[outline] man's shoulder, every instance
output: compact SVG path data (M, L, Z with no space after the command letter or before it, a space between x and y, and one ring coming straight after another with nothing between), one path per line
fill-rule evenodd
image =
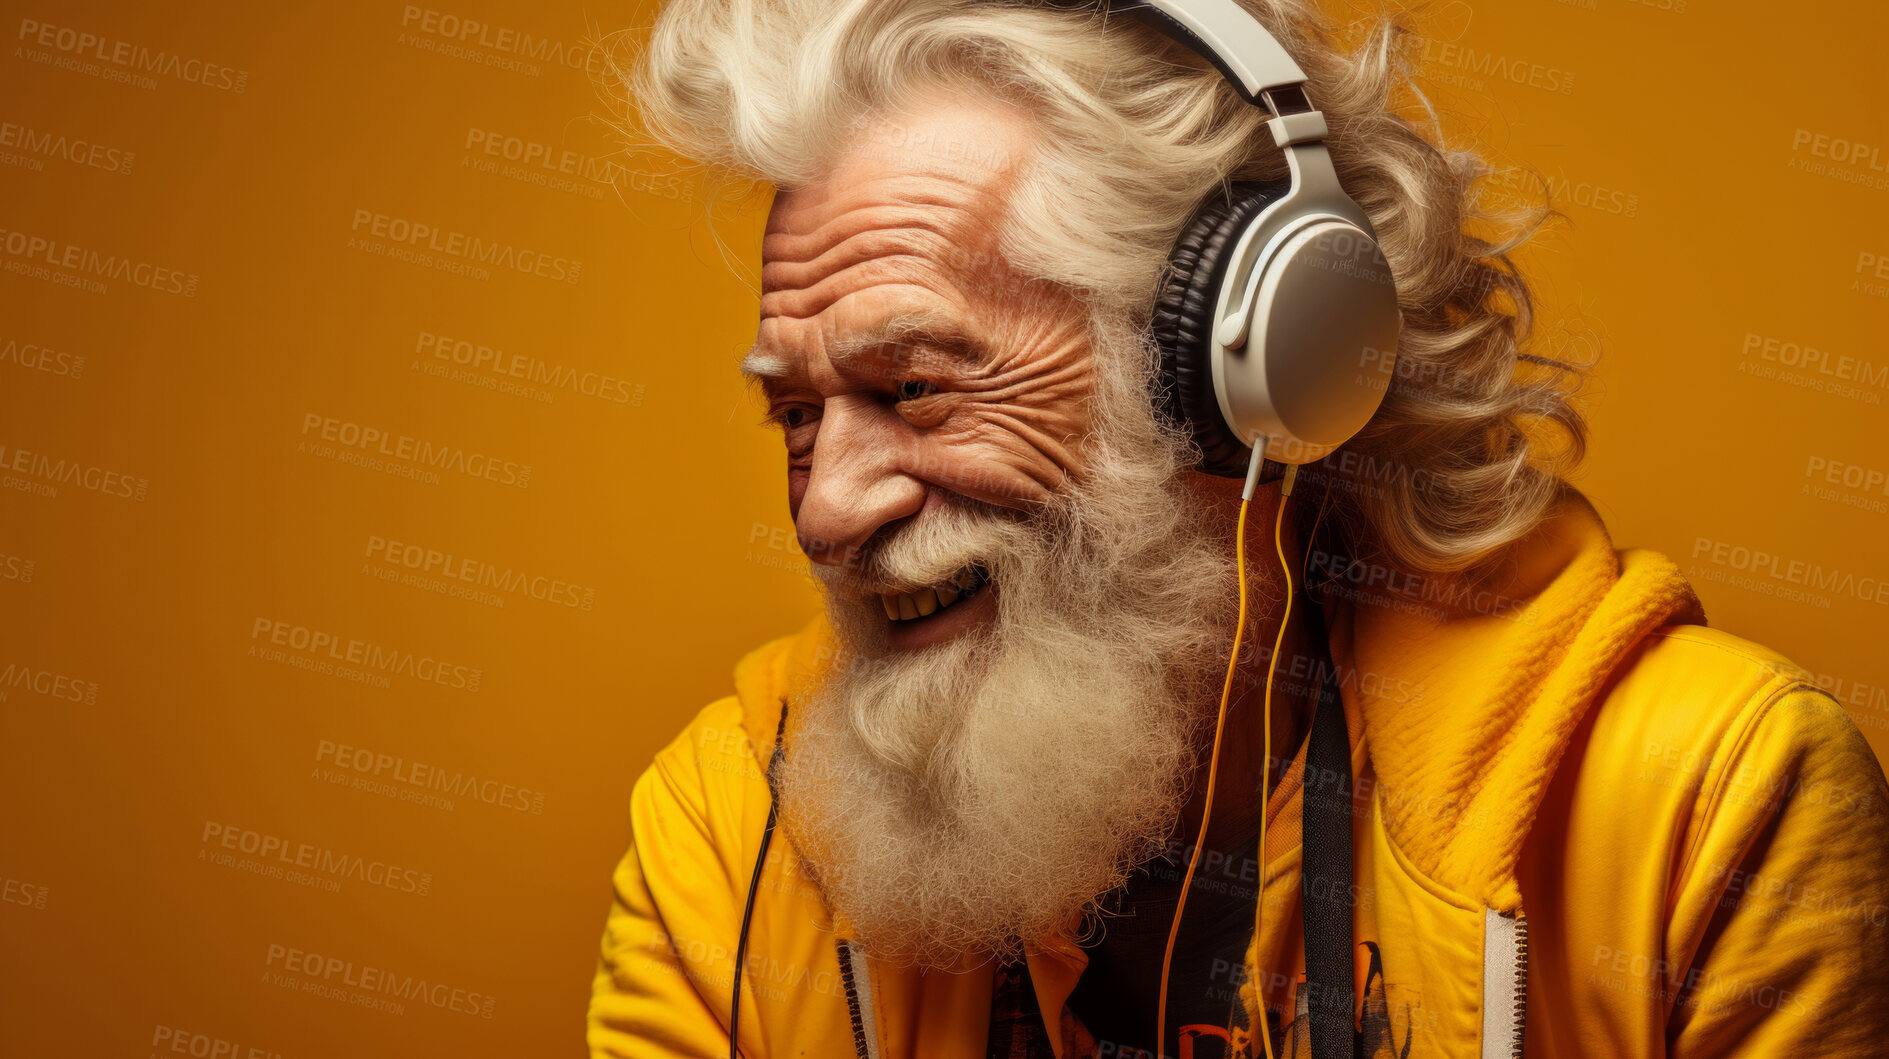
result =
M1783 705L1785 712L1838 720L1848 716L1834 695L1830 677L1819 675L1775 650L1724 631L1700 625L1674 624L1652 631L1614 673L1604 701L1627 699L1633 708L1671 718L1698 722L1752 720Z
M707 703L657 753L634 787L630 808L639 847L661 843L673 859L686 844L733 864L741 858L751 831L757 833L771 801L765 770L791 681L791 667L801 646L799 634L771 641L747 653L734 668L734 692Z
M1590 872L1584 887L1663 864L1667 901L1691 902L1671 916L1701 931L1712 916L1711 899L1737 871L1792 872L1836 873L1872 894L1882 893L1889 870L1883 856L1851 857L1854 850L1883 845L1889 818L1889 789L1876 755L1844 708L1817 684L1817 678L1776 651L1704 626L1680 625L1651 633L1616 667L1558 764L1529 841L1549 860L1523 871L1544 901L1543 874ZM1814 867L1823 850L1843 850L1843 865L1828 856Z
M747 652L733 668L733 692L703 706L667 746L656 755L655 770L673 786L698 790L718 785L718 781L758 780L783 719L788 696L818 647L818 631L811 627L771 640Z
M1771 649L1723 631L1696 625L1673 625L1651 633L1613 675L1596 708L1594 733L1600 748L1616 767L1632 770L1639 778L1694 792L1700 799L1717 800L1752 784L1776 788L1793 775L1847 773L1859 788L1881 786L1881 768L1857 724L1882 719L1876 710L1848 710L1832 693L1842 688Z

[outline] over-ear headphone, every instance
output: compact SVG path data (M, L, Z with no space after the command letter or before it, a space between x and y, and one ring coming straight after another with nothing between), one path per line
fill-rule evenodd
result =
M1212 62L1244 99L1273 113L1269 127L1289 166L1286 183L1233 183L1201 204L1174 244L1150 324L1160 357L1161 409L1199 446L1203 472L1251 480L1256 444L1268 462L1297 465L1320 459L1353 437L1376 412L1391 379L1401 323L1394 281L1366 214L1341 188L1326 145L1327 124L1304 92L1305 74L1257 19L1233 0L1120 0L1102 5L1109 12L1134 16Z

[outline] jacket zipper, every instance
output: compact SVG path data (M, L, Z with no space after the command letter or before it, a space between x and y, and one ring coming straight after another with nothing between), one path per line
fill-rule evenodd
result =
M1481 1059L1522 1059L1526 1005L1528 942L1527 922L1519 911L1513 916L1506 916L1493 910L1486 910L1483 979L1483 1002Z
M878 1059L876 1035L869 1027L876 1027L873 1011L870 971L850 940L842 939L837 942L838 958L854 1041L855 1059Z

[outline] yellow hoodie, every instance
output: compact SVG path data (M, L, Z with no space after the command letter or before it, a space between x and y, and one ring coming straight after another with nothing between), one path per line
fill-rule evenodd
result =
M1359 811L1354 840L1358 1012L1366 1056L1889 1056L1889 789L1874 755L1842 710L1780 656L1706 627L1695 597L1668 558L1643 551L1616 552L1592 509L1572 495L1524 546L1505 581L1470 596L1367 567L1351 567L1326 615L1352 745ZM738 664L734 695L708 705L639 779L631 799L632 847L619 866L588 1018L592 1059L726 1056L737 937L771 797L762 773L786 700L832 657L830 636L818 620L801 634L763 646ZM947 974L879 964L853 947L779 835L762 870L743 975L739 1047L748 1059L858 1056L873 1059L982 1059L1013 1054L988 1042L996 967ZM1248 947L1245 974L1228 976L1254 1026L1259 992L1275 1013L1305 1010L1295 988L1303 967L1298 878L1300 757L1268 803L1259 921L1267 953ZM1049 939L1028 953L1028 981L1056 1057L1106 1056L1065 1006L1087 959L1072 941ZM1199 1056L1262 1054L1243 1029L1233 1029ZM1301 1024L1288 1016L1281 1055L1309 1056Z

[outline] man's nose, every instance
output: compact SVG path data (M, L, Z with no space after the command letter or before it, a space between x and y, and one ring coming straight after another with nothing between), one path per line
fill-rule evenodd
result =
M910 436L884 420L886 410L829 400L815 447L809 479L794 516L801 550L811 561L827 565L847 564L877 531L891 522L917 514L926 503L927 487L906 468Z

